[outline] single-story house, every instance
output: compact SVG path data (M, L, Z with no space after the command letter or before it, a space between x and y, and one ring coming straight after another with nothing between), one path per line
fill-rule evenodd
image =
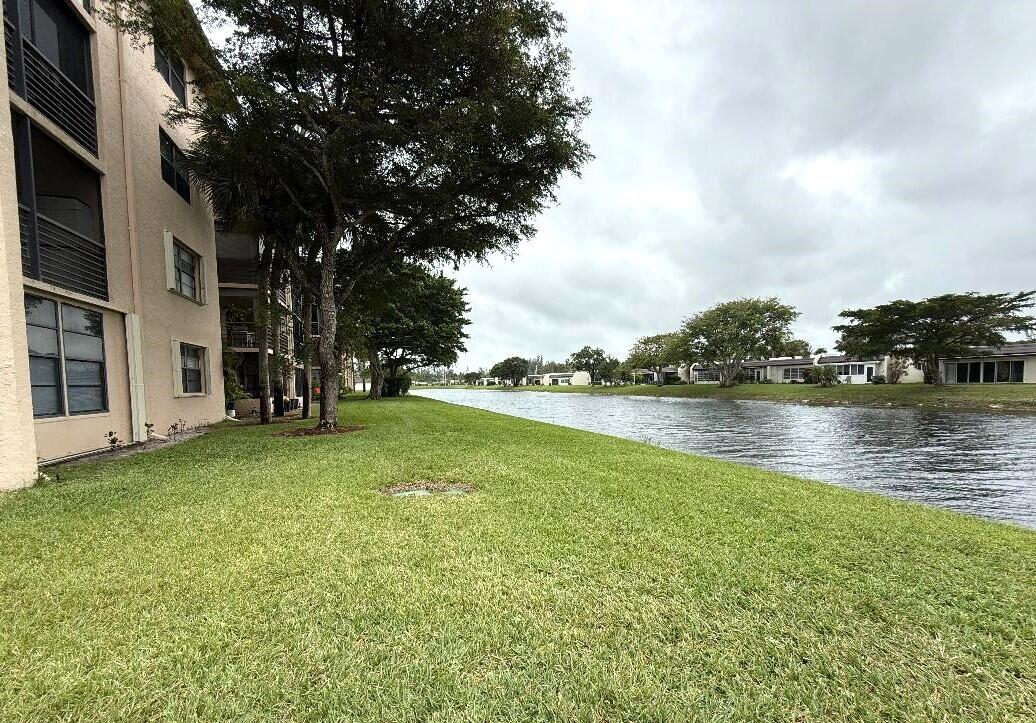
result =
M542 385L544 374L530 374L525 377L522 381L522 386L537 385Z
M949 384L970 383L1036 383L1036 342L1026 341L1008 343L1001 347L975 347L968 356L939 360L940 372L945 383Z
M663 367L662 372L663 379L667 382L671 382L680 379L684 381L689 381L687 374L688 367L685 364L679 367L675 366L669 366ZM648 369L632 369L631 373L636 381L640 383L657 383L658 379L658 372Z
M589 373L584 371L576 371L574 372L568 372L543 374L539 384L547 386L569 385L574 386L591 386L591 378Z
M484 377L477 380L475 384L479 386L494 386L499 385L502 383L499 377Z

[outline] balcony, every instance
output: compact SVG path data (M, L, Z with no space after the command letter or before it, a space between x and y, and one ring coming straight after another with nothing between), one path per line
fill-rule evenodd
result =
M19 220L23 275L76 292L103 299L109 298L99 179L94 171L83 164L63 147L33 127L25 116L12 114L15 136L16 176L19 201Z
M69 8L56 2L45 0L39 4L35 15L23 12L16 25L10 18L15 3L9 3L4 22L4 32L9 86L94 156L98 154L96 110L91 88L89 46L89 34ZM50 57L32 41L33 36L44 42L41 47L50 48Z
M225 346L240 349L258 349L258 326L257 322L229 321L222 325L222 340ZM289 352L293 349L291 329L286 326L281 329L280 335L281 349L285 352Z

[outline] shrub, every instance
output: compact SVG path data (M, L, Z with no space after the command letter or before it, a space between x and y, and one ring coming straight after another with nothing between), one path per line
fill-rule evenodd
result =
M835 366L825 365L810 368L806 370L805 377L805 381L823 387L830 387L842 383Z
M874 375L870 381L873 384L886 384L886 377L883 375Z
M384 397L404 397L408 392L413 379L407 374L402 374L394 377L386 377L384 381L383 394Z

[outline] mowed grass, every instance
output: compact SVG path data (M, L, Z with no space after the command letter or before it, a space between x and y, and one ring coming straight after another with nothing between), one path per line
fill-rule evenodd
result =
M181 445L126 459L65 469L58 481L0 498L0 720L363 720L1032 721L1036 715L1036 532L579 431L412 398L344 404L341 419L368 429L349 435L293 438L273 436L286 426L222 428ZM376 492L386 485L424 479L474 485L468 496L389 498Z
M694 398L741 399L801 403L885 406L927 406L939 408L982 409L1000 409L1008 411L1036 411L1036 384L959 384L936 386L917 383L891 385L845 384L827 388L806 384L743 384L727 389L714 384L691 384L658 386L649 384L610 387L548 386L517 387L521 390L560 393L580 393ZM474 389L494 389L511 391L510 387L468 387Z

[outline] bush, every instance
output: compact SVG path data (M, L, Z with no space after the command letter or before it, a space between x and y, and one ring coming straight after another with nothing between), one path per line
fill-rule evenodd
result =
M809 368L805 371L805 381L823 387L831 387L841 383L841 380L834 366L826 365Z
M886 377L883 375L874 375L870 381L873 384L886 384Z

